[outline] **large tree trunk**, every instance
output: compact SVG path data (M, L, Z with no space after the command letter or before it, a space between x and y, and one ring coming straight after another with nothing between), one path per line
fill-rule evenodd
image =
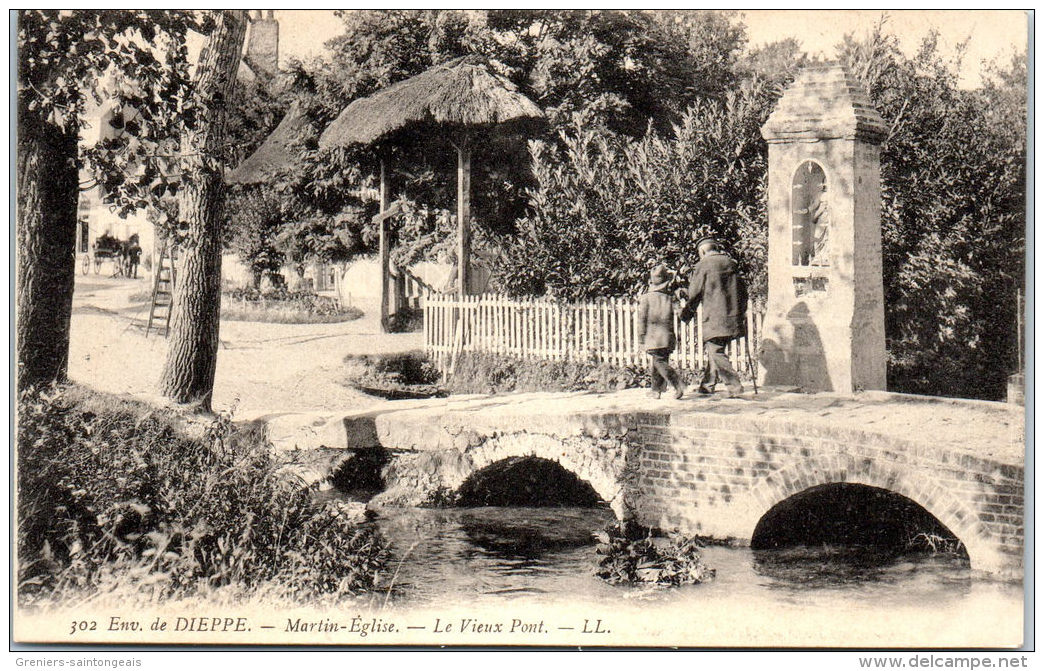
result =
M186 227L185 234L179 241L179 258L173 299L171 335L161 382L161 393L179 403L195 403L200 411L210 411L215 374L218 344L221 289L221 226L220 211L222 192L220 150L224 135L227 102L231 94L240 58L246 26L246 13L241 10L225 10L218 15L217 24L201 54L195 77L196 92L206 106L183 141L183 171L179 217Z
M74 285L78 187L76 131L67 132L41 119L32 111L19 109L16 169L17 188L16 197L16 376L18 389L67 378L70 326Z

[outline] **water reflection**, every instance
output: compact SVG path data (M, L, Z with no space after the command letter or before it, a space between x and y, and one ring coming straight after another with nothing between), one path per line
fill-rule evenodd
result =
M593 575L598 561L593 533L614 519L611 511L603 508L488 508L435 510L383 509L376 521L401 561L390 598L399 603L482 602L525 597L528 601L555 602L577 598L612 603L623 597L696 606L710 599L727 599L752 605L858 603L884 609L892 605L954 602L976 589L1014 597L1018 587L976 578L964 560L949 555L905 555L862 547L847 548L823 546L752 551L748 548L706 547L704 560L718 572L715 581L671 590L607 585Z
M814 547L800 546L775 550L754 550L751 554L752 568L758 575L768 579L762 583L769 588L794 590L844 588L874 583L895 585L909 580L912 573L917 572L933 580L939 580L951 585L970 584L971 572L966 558L950 555L900 554L891 549L868 546L824 546Z
M566 552L592 544L592 530L589 526L591 516L603 519L612 515L590 515L586 509L565 510L562 514L535 515L527 509L499 509L509 511L506 520L503 515L490 514L489 509L481 508L462 513L458 521L470 543L494 556L506 559L519 559L538 560L548 555Z
M466 600L490 596L525 596L558 594L565 590L584 589L584 584L596 580L592 573L595 560L592 532L612 520L612 511L595 508L490 508L429 510L421 509L385 509L376 520L397 555L406 557L392 589L393 599L415 602L433 602L449 597Z

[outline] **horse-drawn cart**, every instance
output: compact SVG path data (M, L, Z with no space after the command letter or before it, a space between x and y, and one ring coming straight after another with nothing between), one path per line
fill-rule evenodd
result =
M137 235L132 236L129 241L122 241L107 234L102 234L91 246L90 250L82 254L81 263L81 271L85 276L93 264L94 274L100 274L102 264L107 261L112 263L112 277L121 277L129 275L129 267L132 262L136 264L141 249L137 243Z

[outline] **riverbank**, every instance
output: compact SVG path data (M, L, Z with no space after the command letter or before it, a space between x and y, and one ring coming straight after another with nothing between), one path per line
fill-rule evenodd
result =
M57 385L23 393L18 399L17 474L19 493L17 508L18 605L25 606L87 601L109 593L126 604L145 605L180 598L208 598L216 589L247 596L257 591L305 601L327 594L349 596L375 589L387 558L383 539L364 523L363 511L344 502L320 499L287 474L258 427L233 424L223 417L193 417L73 385Z

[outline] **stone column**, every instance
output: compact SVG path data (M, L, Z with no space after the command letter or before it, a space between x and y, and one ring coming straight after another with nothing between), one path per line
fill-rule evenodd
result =
M769 175L768 300L760 351L762 384L843 393L886 388L886 370L881 243L879 146L888 131L884 121L870 104L859 84L836 63L806 67L784 94L761 131L769 146Z
M275 18L272 10L268 10L266 18L262 18L261 11L257 10L256 16L251 16L249 31L244 57L251 66L261 71L260 73L268 77L274 76L278 71L279 37L279 24Z

